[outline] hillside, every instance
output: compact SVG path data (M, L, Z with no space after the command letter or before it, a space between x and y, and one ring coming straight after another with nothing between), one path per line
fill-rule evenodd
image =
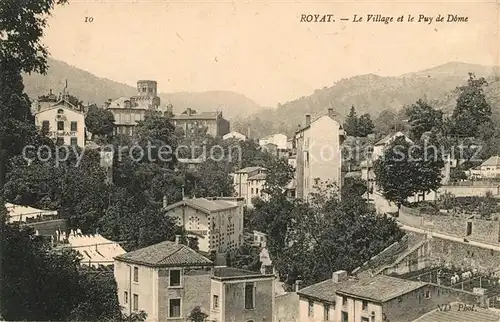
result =
M90 73L57 60L48 59L49 69L47 75L33 74L24 76L25 89L29 96L33 98L46 94L51 89L56 93L61 92L67 78L69 91L85 103L92 103L101 104L109 98L117 98L123 96L131 96L136 94L135 87L120 83L104 78L98 77ZM222 110L225 117L230 119L236 116L247 116L262 110L262 107L243 95L238 93L227 91L209 91L193 93L182 92L174 93L158 93L163 105L171 102L174 106L174 111L179 113L190 107L198 111L209 111Z
M279 105L277 109L263 111L246 119L241 118L232 123L235 130L244 131L250 126L255 136L261 136L276 132L284 132L291 136L298 124L304 124L304 114L311 113L313 118L326 113L327 108L331 106L341 115L346 115L353 104L359 114L368 113L374 118L383 110L388 109L399 110L405 105L411 104L421 98L427 100L437 107L449 111L453 109L456 98L455 88L464 85L470 71L478 77L486 77L490 83L486 91L487 97L494 110L500 110L500 93L499 68L453 62L422 71L403 75L398 77L383 77L371 74L356 76L340 80L332 86L316 90L312 95Z

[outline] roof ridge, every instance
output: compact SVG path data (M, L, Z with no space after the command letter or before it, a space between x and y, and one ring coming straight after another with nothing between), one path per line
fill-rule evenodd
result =
M181 244L174 244L180 247L177 250L166 256L157 261L158 262L156 263L161 262L168 258L177 253L182 249L183 249L185 245ZM166 242L172 243L174 242L168 241Z

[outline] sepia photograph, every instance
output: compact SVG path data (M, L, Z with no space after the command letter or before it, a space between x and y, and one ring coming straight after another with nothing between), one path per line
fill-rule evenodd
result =
M367 1L119 0L1 0L0 5L0 321L343 322L500 322L500 4L497 0L459 1Z

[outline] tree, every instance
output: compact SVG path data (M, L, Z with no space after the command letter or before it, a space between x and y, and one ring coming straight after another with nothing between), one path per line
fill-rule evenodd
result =
M368 135L373 133L375 127L371 118L370 114L367 113L360 116L358 122L357 130L358 136L365 137Z
M113 115L110 111L105 109L99 108L95 105L91 105L85 119L85 124L88 130L92 135L92 137L97 136L107 136L112 135L115 125L115 120Z
M392 110L387 109L382 111L381 111L377 118L375 119L374 123L376 131L381 134L388 134L392 132L401 131L405 129L405 124L402 118L399 114Z
M407 115L409 119L410 124L410 128L411 138L415 140L420 140L423 133L436 129L440 130L443 123L443 112L435 109L431 106L422 100L418 100L416 103L411 105L407 110Z
M267 194L272 195L279 193L283 193L288 185L294 177L295 170L292 166L288 164L287 160L283 158L273 157L271 156L267 158L267 162L263 165L266 169L266 177L263 192Z
M196 306L196 307L192 309L192 310L187 318L187 321L194 322L205 322L208 317L208 314L204 313L201 309L200 306Z
M482 77L478 79L471 73L469 73L469 78L467 82L467 85L456 88L459 94L451 120L452 124L452 134L469 137L475 137L481 124L492 121L490 120L492 114L491 107L485 97L484 91L483 87L487 86L487 81Z
M396 203L399 207L411 196L417 193L427 193L433 190L437 190L441 184L441 171L444 165L442 157L437 149L433 149L430 156L426 145L420 146L412 145L406 141L404 137L398 137L393 142L390 147L386 149L382 157L376 160L373 166L376 177L376 184L382 191L382 193L386 199Z
M347 116L344 126L345 132L346 130L347 135L352 136L358 136L358 120L354 105L352 106L348 115Z
M208 159L202 163L199 168L193 171L191 177L192 183L191 181L192 188L186 191L191 195L198 197L232 196L234 191L232 184L232 180L229 174L227 162Z
M43 34L43 29L46 25L48 16L56 4L63 4L67 0L40 0L32 1L28 7L15 0L7 0L0 3L0 24L1 28L0 57L0 188L3 187L6 173L9 169L9 162L12 157L20 154L25 145L32 143L36 136L36 130L30 110L30 102L28 97L24 92L21 73L39 72L44 73L47 68L46 58L48 53L45 47L41 44L40 39Z

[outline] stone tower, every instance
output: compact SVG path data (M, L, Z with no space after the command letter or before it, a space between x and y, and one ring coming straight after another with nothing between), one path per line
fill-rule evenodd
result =
M137 93L136 100L141 101L147 101L151 107L158 107L160 104L160 99L157 95L157 82L153 80L137 80Z

